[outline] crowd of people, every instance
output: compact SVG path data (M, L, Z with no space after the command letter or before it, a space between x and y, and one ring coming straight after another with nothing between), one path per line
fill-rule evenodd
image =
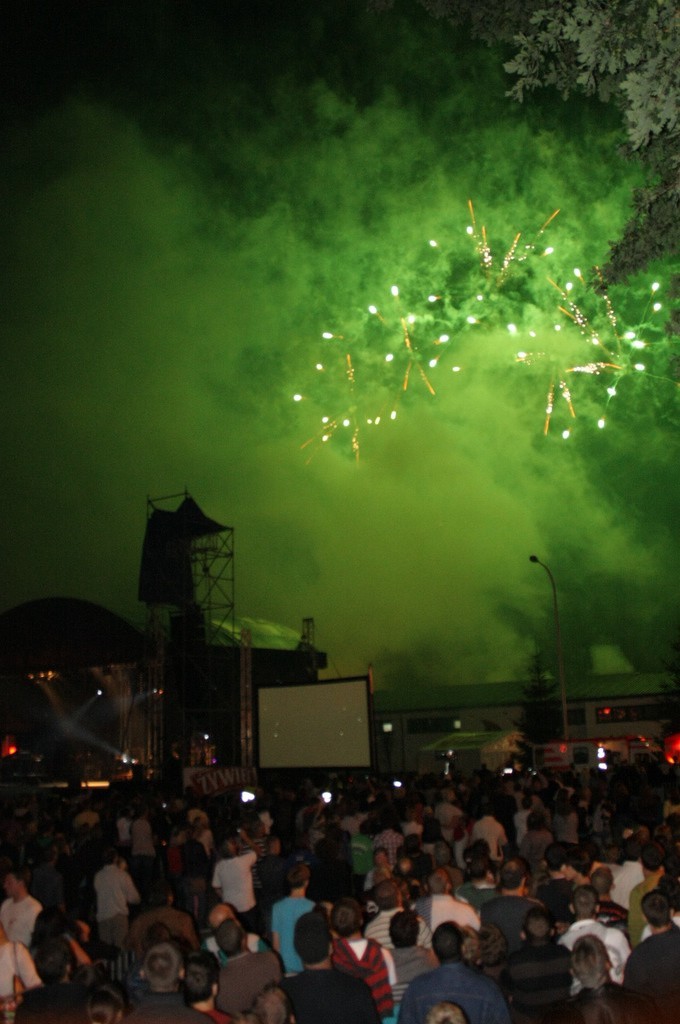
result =
M0 799L0 872L5 898L0 907L0 1003L5 1020L21 1024L145 1024L152 1021L233 1024L645 1024L675 1023L680 1002L680 791L675 766L652 764L584 774L533 771L416 777L396 783L367 776L337 775L326 793L309 779L296 787L275 781L246 804L237 791L202 799L189 790L181 796L149 786L137 792L114 788L81 794L44 790Z

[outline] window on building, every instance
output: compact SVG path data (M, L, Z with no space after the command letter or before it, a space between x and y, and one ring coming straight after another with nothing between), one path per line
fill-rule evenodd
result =
M454 716L434 716L436 717L409 718L407 724L407 732L410 734L418 734L444 732L453 732L456 728L460 728L460 720Z
M572 707L567 710L568 724L572 726L582 726L586 724L585 707Z
M645 704L596 707L596 721L603 724L610 723L647 721L657 721L659 714L659 704Z

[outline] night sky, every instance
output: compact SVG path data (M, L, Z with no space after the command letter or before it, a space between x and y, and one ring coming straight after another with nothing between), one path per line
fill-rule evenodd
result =
M505 97L504 53L479 46L405 0L389 15L368 14L364 0L42 3L20 0L3 8L1 258L0 303L2 350L3 523L0 610L43 596L80 596L142 623L137 584L148 497L189 491L208 515L235 529L236 611L296 628L311 615L332 676L363 672L371 662L379 689L522 678L536 644L553 664L553 625L549 581L530 553L549 563L558 585L568 677L590 671L659 671L678 626L679 404L671 342L663 331L670 264L657 265L611 293L613 314L589 283L627 217L640 170L620 156L621 122L614 108L545 91L520 107ZM555 388L554 411L544 434L550 382ZM492 264L484 270L483 227Z

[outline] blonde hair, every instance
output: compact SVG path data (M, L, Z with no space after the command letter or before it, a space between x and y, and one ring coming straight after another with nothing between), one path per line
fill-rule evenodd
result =
M462 1008L456 1004L446 1001L442 1001L433 1006L428 1012L424 1020L424 1024L468 1024L468 1019Z

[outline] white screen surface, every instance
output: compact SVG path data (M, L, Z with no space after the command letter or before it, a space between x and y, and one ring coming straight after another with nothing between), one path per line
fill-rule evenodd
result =
M259 688L258 696L259 768L346 767L371 767L371 733L368 680L363 678L299 685Z

